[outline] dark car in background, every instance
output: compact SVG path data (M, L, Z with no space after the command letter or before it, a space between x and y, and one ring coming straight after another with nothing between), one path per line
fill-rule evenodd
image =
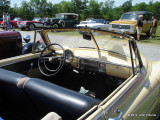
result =
M77 24L79 24L78 15L79 14L71 13L58 13L57 15L56 13L56 18L52 18L48 19L50 21L46 21L45 24L45 25L49 25L55 28L60 27L76 27Z
M43 26L43 19L38 17L35 18L31 21L21 21L18 25L18 27L22 30L26 30L26 29L30 30L34 30L36 28L42 28Z

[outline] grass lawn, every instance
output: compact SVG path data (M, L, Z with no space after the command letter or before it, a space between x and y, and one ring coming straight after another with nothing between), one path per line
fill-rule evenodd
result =
M143 43L155 44L160 45L160 26L158 26L156 34L157 34L157 38L156 41L153 37L153 39L148 39L150 38L146 37L146 34L142 34L141 37L142 44Z

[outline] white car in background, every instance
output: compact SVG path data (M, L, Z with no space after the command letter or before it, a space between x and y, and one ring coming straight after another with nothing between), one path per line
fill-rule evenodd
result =
M109 24L106 24L105 20L101 19L88 19L90 20L82 21L81 21L79 25L76 26L79 28L92 28L100 30L109 30Z

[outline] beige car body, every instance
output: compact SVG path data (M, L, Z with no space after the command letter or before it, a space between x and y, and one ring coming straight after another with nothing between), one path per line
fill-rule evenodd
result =
M78 31L85 31L89 33L96 47L97 48L93 50L85 48L82 49L78 48L68 48L73 52L74 56L80 56L72 58L74 60L70 63L74 68L79 68L79 57L88 58L94 60L100 60L105 62L106 75L114 76L126 79L123 83L108 96L98 105L96 105L91 109L87 112L82 115L78 120L84 120L82 119L91 120L105 120L103 119L112 120L121 120L119 119L128 120L155 120L158 116L160 112L160 61L154 62L147 61L145 57L139 51L137 47L133 37L128 36L117 33L111 32L102 31L94 30L94 32L109 34L113 36L121 37L126 40L131 40L135 48L134 48L137 53L138 64L134 61L132 62L131 58L127 58L127 61L123 59L124 56L119 55L106 51L100 50L100 49L95 39L92 35L92 29L78 29ZM0 60L0 67L2 68L10 64L27 60L31 58L36 58L41 54L33 50L33 52L28 54L11 58ZM50 30L41 30L41 32L45 38L45 44L52 44L47 35ZM51 31L77 31L77 29L54 29ZM100 54L108 58L110 60L106 60L99 57ZM132 68L133 63L137 68L133 67ZM62 53L58 49L57 52ZM141 66L140 70L138 69Z

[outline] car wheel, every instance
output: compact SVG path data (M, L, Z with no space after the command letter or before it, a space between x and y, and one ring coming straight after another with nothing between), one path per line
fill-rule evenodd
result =
M26 30L23 28L21 28L21 31Z
M53 28L58 28L58 26L59 25L55 24L54 23Z
M100 26L99 28L98 26L97 30L101 30Z
M29 30L34 30L34 26L35 27L32 23L31 25L30 23Z
M65 22L62 20L60 20L59 23L62 27L65 27Z
M75 23L73 27L77 27L77 23L76 25Z
M149 37L150 37L150 29L147 33L146 31L146 36Z

